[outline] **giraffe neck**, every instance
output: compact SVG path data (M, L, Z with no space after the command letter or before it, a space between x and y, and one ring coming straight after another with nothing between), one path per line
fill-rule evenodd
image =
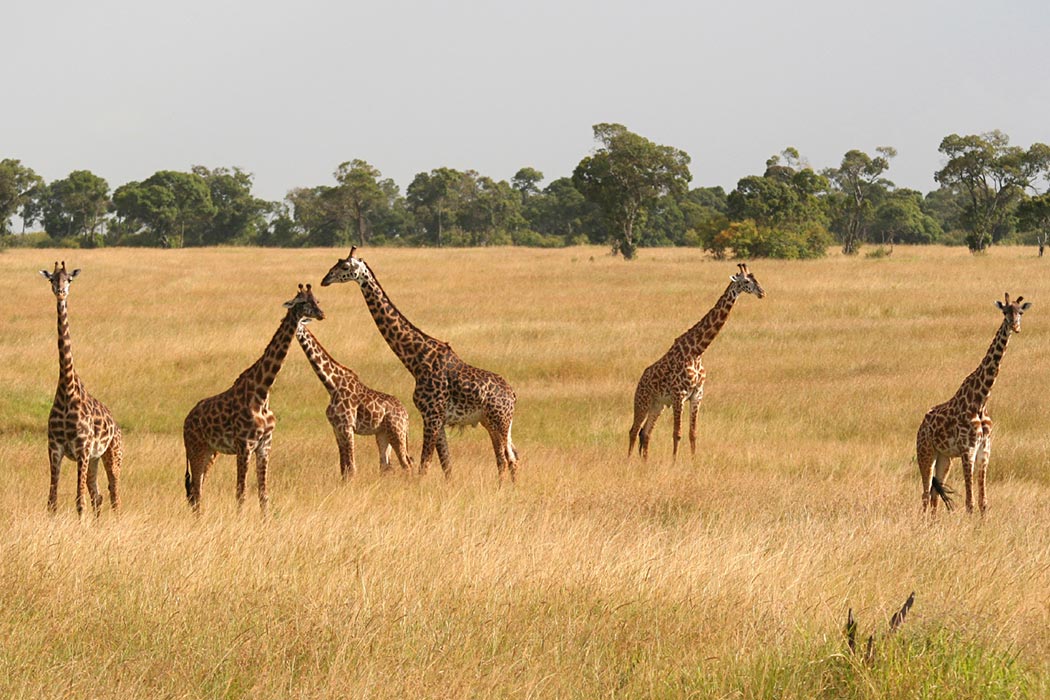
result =
M365 277L361 283L362 292L369 310L384 340L406 368L417 378L426 373L426 364L425 359L428 349L445 344L421 331L404 316L391 301L369 268L369 275Z
M712 308L703 318L676 340L676 344L687 354L698 356L704 352L720 331L726 322L739 293L733 284L730 284Z
M975 413L984 407L999 371L1000 364L1006 349L1011 333L1010 321L1005 319L994 337L982 362L964 381L954 398L958 402L968 410Z
M59 378L57 390L57 395L68 396L74 396L82 393L82 386L73 364L67 305L66 299L59 299L57 303L57 326L59 361Z
M247 384L251 386L260 402L268 398L268 393L286 358L292 338L295 334L296 327L298 320L293 315L293 311L289 310L276 331L260 358L239 376L235 384Z
M296 337L317 376L330 394L335 395L339 389L337 380L343 373L343 369L317 340L315 336L308 330L304 324L300 324L296 330Z

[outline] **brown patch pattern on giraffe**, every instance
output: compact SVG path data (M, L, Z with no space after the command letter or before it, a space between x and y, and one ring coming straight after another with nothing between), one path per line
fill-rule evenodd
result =
M730 276L731 282L710 311L695 325L677 338L665 354L644 370L637 385L634 398L634 417L629 436L629 457L632 452L637 438L642 459L647 458L653 428L665 408L671 406L674 419L673 444L673 457L676 458L681 436L681 418L686 401L690 402L690 427L689 434L691 451L695 456L698 412L703 395L706 372L702 363L702 354L722 329L739 294L748 293L763 299L765 292L746 264L739 264L739 274Z
M365 261L354 257L355 247L346 258L338 260L322 280L322 287L334 283L355 282L359 285L369 310L383 338L416 380L413 402L422 415L424 431L419 471L425 474L435 448L446 477L452 474L445 427L481 424L490 435L500 480L508 470L512 482L516 479L518 456L512 442L511 433L516 397L509 383L498 374L472 366L461 360L448 343L429 336L410 322L390 300Z
M97 517L100 513L102 500L97 484L98 465L100 458L107 473L109 494L112 510L118 510L120 503L118 488L123 456L123 443L122 432L107 408L87 392L73 364L67 305L67 298L71 281L80 274L79 268L68 273L64 261L55 263L53 271L40 270L41 275L48 279L57 301L57 324L59 359L59 379L55 397L48 421L48 445L50 468L50 486L47 509L53 514L57 509L57 492L62 459L69 458L77 463L76 509L79 517L83 515L85 494L89 496L92 509Z
M299 323L304 319L322 320L324 316L309 286L300 285L298 294L284 305L287 311L261 358L243 372L228 390L199 402L191 409L184 422L184 443L186 454L185 486L188 501L195 512L199 512L202 487L205 477L217 454L235 454L237 459L237 502L243 505L247 470L250 458L255 456L259 500L262 511L266 514L268 499L266 480L269 456L276 419L269 406L269 391L282 366Z
M952 508L951 491L945 486L952 459L960 457L963 469L967 512L973 510L973 480L976 471L977 502L982 515L987 511L986 479L991 450L992 421L987 411L986 405L1011 334L1020 332L1022 314L1032 305L1019 297L1012 303L1008 293L1003 300L995 302L1003 315L1003 319L981 364L967 377L951 399L930 409L921 422L916 439L917 460L923 489L922 498L923 510L936 511L938 499L943 500L948 509Z
M340 454L340 472L344 480L356 474L355 435L374 435L378 446L381 472L387 472L392 468L390 458L392 452L396 455L403 470L412 468L412 459L407 453L408 412L402 403L394 396L374 390L363 383L355 372L336 361L307 328L305 322L297 328L296 337L316 374L330 395L330 402L325 413L333 429Z

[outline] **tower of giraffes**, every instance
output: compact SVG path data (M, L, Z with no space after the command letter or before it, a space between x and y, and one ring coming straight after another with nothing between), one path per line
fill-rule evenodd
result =
M268 502L266 481L269 455L276 419L269 405L269 393L275 379L283 364L299 324L305 319L323 320L324 316L308 284L305 288L300 283L297 295L283 305L287 311L278 328L259 359L240 374L231 387L224 392L199 401L185 418L183 432L186 457L185 487L187 499L195 511L199 511L203 481L217 454L235 454L237 462L237 480L236 493L238 505L243 505L247 470L250 459L255 456L258 493L261 510L266 513Z
M976 471L977 501L982 515L987 509L986 478L991 449L992 420L988 414L986 406L1011 334L1020 332L1022 315L1031 305L1019 297L1012 303L1008 292L1002 301L995 302L1003 314L1003 319L981 363L965 380L951 399L930 409L921 422L916 439L917 460L923 487L922 500L923 510L936 511L938 495L951 508L950 492L945 484L953 458L961 458L964 478L966 509L973 512L973 478Z
M670 405L673 412L673 456L676 457L681 437L681 418L686 401L690 402L690 428L689 433L691 452L695 454L698 410L702 399L706 375L701 356L723 327L739 294L748 293L763 299L765 292L746 264L739 264L739 274L731 276L729 285L710 311L696 324L676 339L667 352L643 371L636 388L634 400L634 419L630 430L628 456L632 453L637 438L641 457L647 458L653 428L664 409Z
M100 513L102 499L97 486L98 463L101 458L107 474L111 507L116 511L120 504L118 486L123 454L123 435L107 407L89 394L74 367L69 326L67 299L71 282L80 274L80 268L68 273L64 260L61 264L55 262L53 271L40 270L40 274L49 281L57 302L57 325L59 360L59 381L48 421L48 445L50 468L50 487L47 508L53 514L57 509L57 493L61 464L64 457L76 462L77 468L76 508L78 515L83 515L85 494L89 495L92 508L96 516Z
M374 435L378 446L381 472L391 470L390 453L394 452L403 470L411 469L412 461L407 452L408 413L403 404L394 396L377 391L364 384L355 372L336 361L309 330L304 320L297 328L296 337L315 373L330 395L326 416L334 431L340 455L340 472L344 480L356 474L355 435Z
M378 329L390 348L415 378L414 403L422 415L424 432L419 471L425 472L436 447L442 468L447 477L452 473L445 427L481 424L490 435L500 479L507 470L512 481L516 479L518 455L510 438L516 397L508 382L498 374L468 365L454 352L448 343L429 336L410 322L391 301L364 260L354 257L355 247L346 258L338 260L321 282L322 286L352 281L358 284Z

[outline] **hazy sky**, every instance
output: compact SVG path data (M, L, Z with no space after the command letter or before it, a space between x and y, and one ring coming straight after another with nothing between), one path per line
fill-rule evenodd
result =
M846 150L892 145L900 151L888 174L898 185L929 191L942 160L936 148L944 135L1003 130L1017 146L1050 141L1050 4L1045 0L934 2L923 0L834 1L570 0L404 2L400 0L349 1L185 0L160 4L149 0L24 1L5 3L0 31L0 75L5 89L0 111L0 157L17 158L50 181L82 168L107 178L112 188L162 169L239 166L255 174L256 196L279 200L293 187L329 184L339 162L365 158L404 189L416 173L446 166L508 180L522 165L536 167L550 180L568 174L594 146L591 128L597 122L617 122L658 143L681 148L692 156L693 185L733 186L740 177L761 172L767 157L793 145L818 169L837 164Z

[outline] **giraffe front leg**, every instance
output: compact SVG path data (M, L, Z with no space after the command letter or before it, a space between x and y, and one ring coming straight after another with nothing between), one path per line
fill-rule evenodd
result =
M48 512L52 514L57 513L57 504L58 488L63 451L60 445L55 441L49 440L48 450L49 454L50 485L47 507Z
M696 453L698 412L702 398L702 387L697 394L690 401L690 409L689 436L691 453L694 457Z
M78 451L77 464L77 476L76 509L78 517L82 517L84 508L84 501L88 491L87 487L89 466L90 461L85 455L86 450L82 449Z
M973 484L974 464L976 453L976 446L971 446L962 454L962 464L964 479L966 508L968 513L973 513Z
M253 451L245 442L237 446L236 459L236 497L238 509L242 508L245 497L246 481L246 477L250 458Z
M976 463L976 474L978 507L983 516L987 511L986 488L986 483L987 471L990 459L992 438L991 435L992 424L990 419L986 418L982 423L983 438L977 452Z
M436 441L436 445L439 458L444 475L446 479L451 478L451 471L452 467L449 450L447 442L447 434L443 423L438 429Z
M672 462L676 461L679 444L681 440L682 415L684 406L684 399L678 399L676 398L672 406L673 416L673 447Z
M266 435L257 446L255 452L255 456L257 483L259 502L262 515L265 516L268 514L268 491L267 486L268 464L268 459L272 441L271 435Z
M99 458L89 458L88 464L87 483L88 492L91 504L95 517L100 517L102 498L98 490L97 479L98 474Z
M433 421L424 421L423 434L419 472L421 476L426 474L428 470L430 461L437 445L437 441L438 431L442 429L440 422L431 420Z

